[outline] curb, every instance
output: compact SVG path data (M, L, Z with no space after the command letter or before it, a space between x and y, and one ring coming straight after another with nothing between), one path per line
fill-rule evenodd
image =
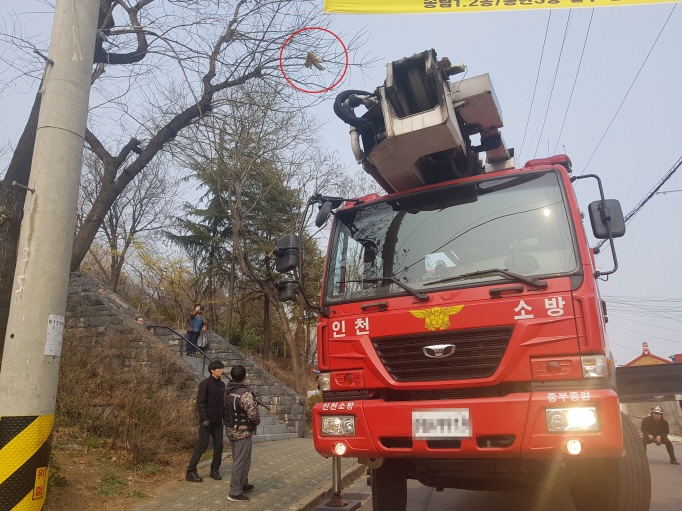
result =
M330 498L332 494L331 483L331 469L330 471L330 480L326 483L293 504L287 508L291 511L314 511L315 507L320 504L325 500ZM348 485L365 473L367 466L359 464L343 471L341 479L342 487Z

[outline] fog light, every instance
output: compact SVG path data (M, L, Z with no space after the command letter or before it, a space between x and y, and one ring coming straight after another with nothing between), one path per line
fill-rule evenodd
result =
M548 432L579 431L597 431L599 426L596 409L595 407L571 407L573 408L550 409L546 409L546 420Z
M318 377L318 384L319 390L323 392L325 391L329 391L331 390L330 373L320 373Z
M323 435L338 436L355 436L355 416L321 416L321 429Z
M588 378L596 378L607 377L607 363L605 355L590 355L588 356L582 356L581 361L583 372L583 377Z
M347 449L346 444L340 442L335 444L333 450L335 454L339 456L343 456L346 453Z
M582 450L582 444L580 440L575 439L571 439L566 442L566 449L569 454L574 455L578 455Z

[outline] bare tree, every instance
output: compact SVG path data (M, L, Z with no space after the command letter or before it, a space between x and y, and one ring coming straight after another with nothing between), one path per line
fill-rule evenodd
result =
M82 221L74 241L71 267L74 271L81 263L113 204L131 182L163 151L170 150L170 143L187 132L196 136L195 127L207 117L231 105L228 90L253 81L261 83L263 93L287 98L286 108L302 108L310 102L280 86L284 81L280 69L280 50L287 38L304 27L327 27L331 19L322 17L317 0L198 0L190 2L179 0L100 0L99 32L96 45L89 126L85 142L102 164L101 185ZM0 268L7 269L0 274L0 342L3 338L16 256L15 250L21 221L24 192L9 185L11 179L25 185L28 181L40 97L37 93L32 115L17 146L9 169L0 188ZM321 31L306 30L290 40L281 66L289 79L307 86L333 83L342 61L337 42ZM308 53L314 49L317 55L330 62L328 76L311 76L303 64ZM24 52L41 50L25 36L3 33L0 42L15 46L21 45ZM347 43L353 65L362 65L353 60L363 34ZM40 65L35 65L22 76L40 77Z
M138 174L128 187L117 197L106 214L100 232L107 250L108 268L105 268L100 256L91 250L92 259L100 266L101 273L105 276L108 286L115 291L118 287L126 258L135 241L139 241L140 236L165 228L173 215L177 194L177 182L169 177L168 168L162 160L154 160L143 173ZM88 153L84 160L84 172L81 183L80 210L89 210L100 191L103 171L101 161Z

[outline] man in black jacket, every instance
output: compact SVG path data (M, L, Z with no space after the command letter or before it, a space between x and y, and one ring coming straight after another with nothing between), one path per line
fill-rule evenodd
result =
M224 364L218 360L210 362L208 369L212 375L200 383L197 396L197 405L200 423L199 430L199 438L188 467L185 480L193 482L200 482L204 480L197 474L197 464L208 446L209 438L213 437L214 451L211 466L210 477L216 480L222 480L219 471L223 449L223 423L225 384L221 379L223 374Z
M669 430L669 424L663 417L663 412L660 406L656 406L651 410L651 415L644 418L641 424L641 430L643 435L642 439L645 449L648 444L653 443L659 445L664 444L670 457L670 464L679 465L679 462L676 460L672 443L668 438Z

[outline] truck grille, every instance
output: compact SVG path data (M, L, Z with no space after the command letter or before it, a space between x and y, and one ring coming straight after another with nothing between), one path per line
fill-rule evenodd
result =
M421 390L400 390L388 389L384 390L382 396L385 401L404 401L427 400L479 399L480 398L503 397L513 393L527 393L531 392L531 386L530 382L507 382L498 385L482 387L454 388ZM325 395L324 401L328 401Z
M398 337L372 339L374 348L388 372L397 381L428 381L485 378L492 376L498 367L508 345L513 331L513 327L492 328L452 331L435 334L417 334ZM423 348L435 344L452 344L456 345L455 354L446 358L429 358L424 355Z

